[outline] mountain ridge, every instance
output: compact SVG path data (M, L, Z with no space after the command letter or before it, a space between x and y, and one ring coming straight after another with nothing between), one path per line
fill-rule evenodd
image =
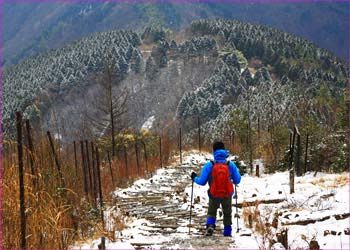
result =
M117 28L136 29L141 30L146 25L163 25L172 29L178 30L188 25L192 21L199 18L234 18L238 20L271 26L307 39L321 46L346 59L348 40L347 31L348 3L253 3L181 3L164 2L160 3L39 3L3 3L4 22L3 43L4 47L3 51L4 59L3 65L9 65L21 61L22 59L53 48L58 48L65 44L94 32L99 32Z

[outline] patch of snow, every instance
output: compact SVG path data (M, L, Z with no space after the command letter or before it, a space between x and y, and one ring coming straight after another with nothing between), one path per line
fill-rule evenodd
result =
M122 249L127 250L125 249L131 250L136 249L128 242L113 242L109 241L106 237L106 249ZM73 247L72 249L99 249L98 246L101 242L101 241L99 238L98 240L94 240L86 243L80 246Z
M156 119L154 118L156 117L152 116L150 117L145 121L141 127L141 128L149 130L152 128L154 120Z

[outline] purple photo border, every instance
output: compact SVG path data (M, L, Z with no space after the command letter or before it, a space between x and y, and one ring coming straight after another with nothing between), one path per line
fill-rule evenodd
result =
M3 107L2 102L3 98L2 91L2 67L3 59L2 54L3 44L2 46L3 38L3 12L3 4L4 2L8 3L13 2L17 3L20 2L24 2L28 3L33 2L128 2L132 3L143 2L210 2L232 3L237 2L246 3L250 2L261 3L281 3L285 2L304 3L331 2L348 2L348 31L347 66L348 75L347 76L347 109L348 107L347 114L348 118L347 131L348 155L347 167L349 172L348 177L350 180L350 44L350 4L349 0L281 0L214 0L108 0L41 0L0 0L0 121L0 188L0 246L3 246L2 224L2 172L3 166L2 161L3 147L2 124L2 109ZM349 200L348 204L350 213L350 185L348 185L348 196ZM349 222L349 228L350 226L350 220Z
M258 3L307 3L328 2L349 2L349 0L0 0L0 2L29 2L27 3L34 2L127 2L132 3L153 2L178 2L183 3L190 2L194 3L199 2L208 2L229 3L239 2L242 3L247 3L251 2Z

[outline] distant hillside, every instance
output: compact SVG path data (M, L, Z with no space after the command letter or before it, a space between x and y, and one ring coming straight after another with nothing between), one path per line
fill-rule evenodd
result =
M164 30L154 29L146 29L141 38L133 31L115 31L99 33L70 44L64 47L25 61L4 70L3 87L3 96L4 104L3 119L5 131L9 132L9 124L13 123L15 110L23 110L28 117L36 117L38 112L46 125L53 122L52 110L58 110L62 121L73 121L72 130L79 127L79 116L74 120L71 109L76 109L76 114L91 110L91 98L98 92L96 88L97 76L103 72L109 54L115 62L114 69L120 83L115 88L130 88L130 121L133 126L139 126L149 117L153 115L161 122L173 119L176 115L183 118L200 114L206 122L213 121L225 111L225 107L242 106L245 102L237 102L237 97L242 96L245 89L255 86L256 91L263 96L273 82L278 82L285 91L283 98L291 91L301 91L313 97L323 85L327 85L331 95L340 97L346 86L346 71L345 64L326 50L317 47L306 40L263 26L240 22L219 19L211 21L205 20L196 21L185 31L168 35Z
M312 140L311 150L313 167L328 161L327 165L344 166L345 155L346 146L344 132L347 126L346 92L347 72L345 62L327 51L306 40L273 28L244 22L221 19L193 21L190 26L178 32L148 26L140 35L132 31L120 30L98 33L69 44L64 47L24 61L3 71L3 132L6 137L15 135L15 111L20 110L37 129L54 129L64 142L80 138L82 131L93 140L106 136L111 126L108 109L119 104L108 104L108 100L118 100L125 103L126 113L120 109L121 114L115 121L118 130L126 129L137 131L146 123L149 130L176 136L176 129L181 126L189 144L196 140L197 119L200 118L202 142L211 142L216 138L223 138L234 131L239 138L241 153L245 159L253 159L253 146L257 158L265 148L273 158L269 157L271 166L285 168L289 156L285 154L288 146L290 130L297 125L303 134L310 133ZM118 98L122 95L127 97L125 102ZM106 87L106 80L113 84Z
M218 17L229 18L261 24L268 25L310 40L322 47L327 49L346 60L348 42L348 3L233 3L217 3L213 2L207 3L175 3L171 2L157 3L124 3L106 2L102 3L66 2L35 3L5 2L3 6L3 65L8 65L19 62L23 59L47 50L60 47L67 43L95 32L99 32L117 28L135 29L140 30L146 25L161 25L177 30L186 26L192 21L199 18L214 18Z

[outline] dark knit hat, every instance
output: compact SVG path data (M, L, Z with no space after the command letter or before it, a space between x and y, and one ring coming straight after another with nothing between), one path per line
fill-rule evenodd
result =
M224 143L220 141L217 141L213 143L213 152L215 152L217 150L221 149L225 149Z

